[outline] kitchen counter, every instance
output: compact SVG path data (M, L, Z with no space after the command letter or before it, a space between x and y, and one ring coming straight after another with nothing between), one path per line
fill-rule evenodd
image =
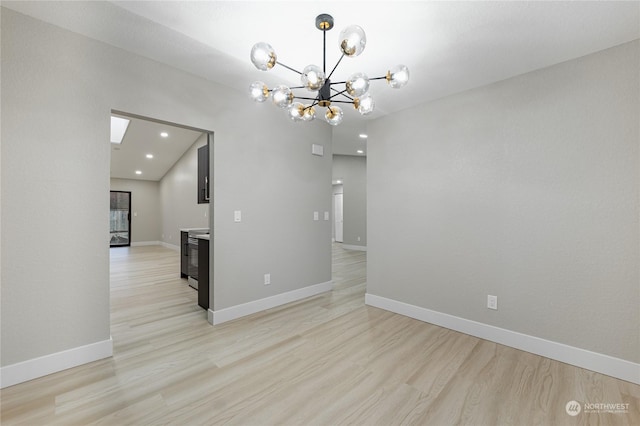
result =
M209 228L181 228L179 229L181 232L185 232L198 231L209 232Z
M199 234L195 235L195 238L205 240L210 240L210 234Z

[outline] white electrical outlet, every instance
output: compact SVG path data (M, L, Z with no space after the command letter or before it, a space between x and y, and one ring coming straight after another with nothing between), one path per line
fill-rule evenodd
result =
M318 221L319 219L319 212L315 211L313 216L314 220L314 221Z
M487 308L490 309L497 310L498 308L497 303L497 296L489 295L487 297Z
M327 221L330 219L330 216L328 211L325 211L324 214L324 220Z
M268 274L264 274L264 285L270 285L271 281L270 283L270 273L266 273Z

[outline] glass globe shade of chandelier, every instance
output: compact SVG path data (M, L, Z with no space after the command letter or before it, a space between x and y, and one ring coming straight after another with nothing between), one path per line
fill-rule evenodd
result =
M326 108L324 115L326 121L335 127L343 121L344 111L334 103L350 104L362 115L371 114L375 108L375 103L369 91L371 82L377 80L386 80L390 87L396 89L405 86L409 80L409 69L403 65L398 65L388 70L385 76L370 78L364 72L356 72L343 81L332 82L331 78L345 56L352 58L361 55L366 46L366 34L359 25L350 25L340 32L338 39L338 46L342 56L328 74L326 68L326 33L334 27L334 18L327 14L321 14L316 17L315 25L323 34L323 68L313 64L305 66L301 72L278 61L275 50L270 44L263 42L256 43L251 50L251 61L258 70L269 71L277 65L299 74L301 86L291 87L281 85L271 88L261 81L255 81L249 87L250 98L261 104L270 98L275 106L286 110L289 118L296 122L309 122L316 118L316 107ZM303 89L315 93L314 97L295 94L294 90Z

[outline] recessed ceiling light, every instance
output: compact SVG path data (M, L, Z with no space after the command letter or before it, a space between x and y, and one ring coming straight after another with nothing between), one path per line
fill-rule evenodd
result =
M138 175L141 175L142 173L142 171L138 170L137 170L134 172Z
M368 135L363 133L358 135L360 136L358 137L365 139L369 136Z
M166 138L170 135L166 132L161 132L160 135L161 137Z
M146 158L151 159L154 157L153 154L146 154Z
M362 150L357 150L358 155L359 154L363 154L365 152Z
M130 120L123 118L119 117L111 116L111 134L110 139L111 143L117 144L121 144L128 127Z

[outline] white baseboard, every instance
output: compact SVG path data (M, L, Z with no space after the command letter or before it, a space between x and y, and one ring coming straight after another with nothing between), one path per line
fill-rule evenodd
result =
M363 246L353 245L343 244L342 246L344 249L362 251L367 251L367 246Z
M131 242L131 247L142 246L146 246L159 245L162 243L159 241L141 241L137 242Z
M112 356L113 352L113 343L111 337L107 340L59 352L10 365L0 368L0 388L8 387L64 370L84 364Z
M148 246L159 245L172 250L176 251L180 251L180 246L168 243L161 241L143 241L141 242L133 242L131 243L131 247L143 246Z
M634 383L640 385L640 364L621 359L524 334L458 317L367 293L364 300L367 305L379 308L477 337L576 366Z
M272 296L254 301L215 311L208 309L208 320L210 324L215 325L259 312L319 294L325 292L331 291L333 287L333 281L328 281L303 288Z
M180 251L180 246L171 244L164 242L159 242L160 245L166 248L171 249L175 251Z

